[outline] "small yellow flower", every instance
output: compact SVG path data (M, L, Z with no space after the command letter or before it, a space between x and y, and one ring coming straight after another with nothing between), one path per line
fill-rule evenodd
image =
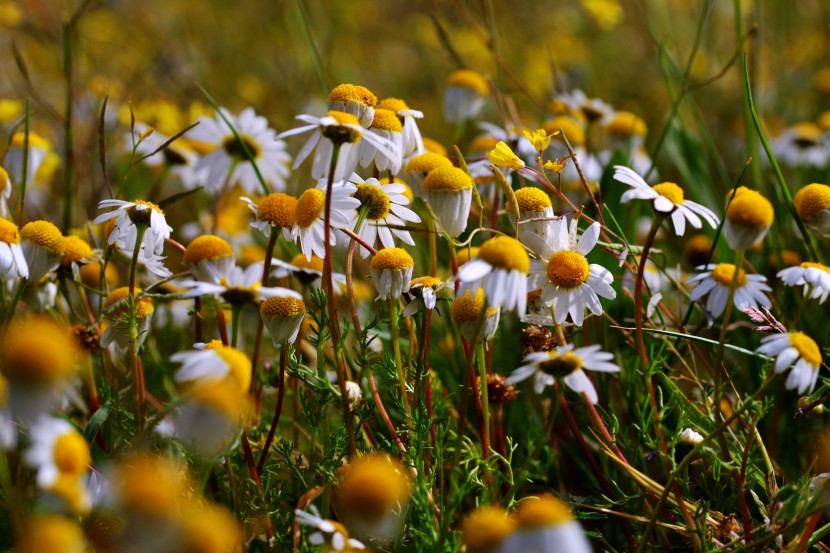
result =
M496 166L505 167L518 170L525 167L524 163L511 149L504 141L498 142L493 150L489 152L488 157L491 163Z
M557 174L561 174L565 166L565 162L553 161L555 160L550 160L544 163L544 169L551 171Z
M548 136L545 129L540 129L532 132L525 130L523 132L524 136L531 142L535 150L541 153L549 147L552 137L559 133L559 130Z

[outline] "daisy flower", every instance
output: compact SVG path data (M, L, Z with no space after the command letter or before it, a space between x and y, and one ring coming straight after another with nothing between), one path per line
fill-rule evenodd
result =
M395 246L395 237L405 244L414 246L415 243L406 229L397 227L405 227L407 222L421 222L420 217L406 206L411 202L404 195L407 186L399 183L380 184L377 179L371 178L363 182L357 183L354 197L360 201L360 209L365 211L365 221L357 231L360 237L368 244L373 246L378 240L383 248L391 248ZM368 257L369 251L364 248L360 248L361 257Z
M0 165L0 217L5 217L9 216L8 201L11 195L12 189L13 188L11 180L8 174L4 168Z
M591 553L592 548L581 526L565 503L548 494L537 498L526 498L520 502L515 514L517 529L509 535L502 544L502 551L507 552L519 551L550 552L566 551L570 553Z
M88 471L88 467L91 461L89 446L83 436L66 420L49 417L43 417L32 423L29 434L31 440L31 444L24 454L24 459L27 464L37 470L37 483L40 488L48 490L57 484L60 479L67 479L79 482Z
M377 104L377 109L387 109L393 111L402 122L402 154L404 159L409 159L415 155L419 155L426 152L423 141L416 119L423 119L423 112L409 108L407 104L402 99L394 98L386 98Z
M490 92L490 88L484 76L473 70L463 69L451 73L447 80L447 87L444 97L444 115L447 123L458 123L476 117L482 109Z
M483 506L476 509L464 518L462 528L466 551L470 553L501 553L505 551L503 547L505 540L516 528L516 521L508 515L507 511L498 506Z
M421 196L423 192L422 188L422 184L427 175L434 169L441 167L445 167L450 168L454 167L452 162L446 155L428 151L412 157L408 162L405 169L408 173L408 181L415 195Z
M136 154L141 157L150 156L143 159L143 163L150 167L167 167L172 174L177 176L188 190L207 182L206 178L209 171L207 167L197 168L199 156L195 150L188 146L188 142L182 136L168 145L162 151L152 154L170 140L170 137L142 123L135 123L134 131L141 139L135 146ZM132 133L128 133L127 140L131 149L135 138Z
M196 349L174 354L170 357L171 362L182 364L174 378L177 383L195 383L199 384L212 383L225 379L229 379L237 384L240 393L247 392L251 382L251 362L245 354L233 347L224 345L219 341L215 340L206 344L202 343L194 345Z
M677 236L683 236L687 220L694 228L698 229L702 227L701 217L714 228L718 226L719 220L711 210L697 203L685 199L683 191L676 183L666 182L651 187L636 173L632 169L622 166L615 166L614 179L632 187L621 196L621 203L625 203L632 199L640 199L653 200L654 210L663 213L670 214Z
M512 225L517 225L516 216L511 211L519 211L518 226L520 240L523 234L532 233L540 235L547 243L553 239L553 222L555 218L551 200L548 194L539 188L531 187L524 187L515 191L516 204L514 209L507 211Z
M408 252L400 248L383 248L371 259L371 271L378 293L377 299L398 298L405 292L409 290L414 265L414 261Z
M639 151L644 145L648 129L644 120L633 113L626 111L617 111L608 119L604 122L603 129L605 131L608 141L608 150L617 150L630 153Z
M460 269L456 277L461 283L460 291L485 289L485 297L490 305L503 308L508 311L516 310L520 316L525 313L527 296L527 278L530 268L530 259L523 245L516 239L504 236L498 236L487 241L480 247L477 257L464 264Z
M592 403L596 404L598 400L598 395L591 381L584 371L589 370L603 372L619 372L621 367L611 362L614 357L612 353L601 351L599 344L575 349L573 343L544 352L533 352L526 356L524 360L527 364L516 369L511 376L507 378L505 382L510 385L515 384L534 376L534 390L540 394L547 386L551 386L555 383L557 378L562 380L570 389L578 393L585 393Z
M784 334L776 334L764 337L761 345L756 351L761 354L771 357L776 357L774 368L775 373L780 373L792 367L785 384L787 389L796 389L800 395L811 393L815 386L822 361L821 351L813 339L801 332L791 332Z
M793 201L797 214L807 228L826 238L830 237L830 186L823 184L814 183L803 187L794 196Z
M56 226L48 221L39 220L28 223L20 229L21 247L28 269L30 281L37 282L44 276L57 268L65 252L65 239Z
M27 175L26 180L30 187L34 184L36 173L52 148L48 140L33 132L28 132L28 139ZM4 159L4 163L7 173L18 185L22 183L23 169L24 148L26 136L24 132L16 132L12 137Z
M241 390L237 382L232 379L221 379L202 383L182 396L182 406L173 413L173 435L192 451L204 458L212 459L228 449L233 443L248 396L248 389ZM250 381L250 369L247 377Z
M328 97L328 108L332 110L348 113L354 115L359 121L362 126L368 128L371 124L374 117L377 98L370 90L363 86L350 84L340 84L331 90Z
M466 340L471 341L477 338L476 334L479 319L484 308L484 290L480 289L472 295L469 289L462 294L457 295L454 299L451 306L451 317L461 334ZM478 338L481 341L488 341L492 339L497 331L500 318L500 307L487 307L484 316L484 322L481 334Z
M160 255L163 251L165 239L170 237L172 229L166 222L164 212L155 204L141 200L136 200L131 202L113 199L99 201L99 209L116 208L100 215L92 223L100 224L110 220L114 220L114 229L108 237L108 243L117 245L119 250L133 253L138 235L137 227L142 226L146 228L142 241L141 247L146 253Z
M723 229L725 237L730 247L735 250L747 250L764 238L774 219L774 210L771 203L762 195L756 191L739 186L727 207Z
M135 287L133 301L135 306L131 306L129 287L125 286L114 289L106 298L103 305L106 320L109 324L101 337L101 345L106 347L112 343L117 351L123 354L128 351L130 344L130 321L133 310L136 321L137 348L141 346L147 338L154 307L150 297L141 297L142 289Z
M235 259L233 251L229 243L219 236L211 235L201 235L193 240L186 248L183 258L184 264L188 266L196 280L213 283L218 283L221 279L226 277L235 264Z
M326 254L325 239L325 223L324 219L327 183L321 179L317 186L303 192L298 198L295 210L295 220L297 228L297 235L302 253L310 260L313 254L323 258ZM357 188L351 184L341 183L331 187L331 212L330 223L333 228L353 228L355 219L357 215L356 211L361 205L361 201L353 196ZM336 244L335 233L331 232L330 237L330 245Z
M294 196L282 193L271 194L261 198L256 202L246 197L239 198L246 203L255 216L255 221L251 223L252 227L261 231L266 237L270 237L272 231L281 231L285 240L290 242L295 240L296 236L295 215L297 200Z
M238 266L233 267L226 276L221 278L217 284L192 280L180 281L178 285L187 290L182 297L196 297L209 295L218 296L232 305L241 305L247 303L259 303L265 298L275 296L288 296L301 299L301 294L288 289L279 287L264 287L261 281L264 263L260 262L249 265L245 270Z
M304 114L296 116L296 119L308 124L282 133L277 137L280 138L311 132L312 134L295 158L293 169L297 169L302 162L315 150L311 173L314 179L327 178L335 144L340 146L333 177L335 181L343 180L352 174L358 164L361 141L365 140L377 150L377 154L389 160L397 159L397 154L393 144L379 135L362 127L356 116L350 113L332 110L322 117L316 117Z
M814 299L818 298L820 304L825 302L830 294L830 267L824 265L819 263L808 262L804 262L799 265L779 271L776 276L782 280L787 286L804 286L804 295Z
M460 235L466 229L472 201L472 194L473 180L467 173L460 169L453 167L439 167L429 172L423 182L422 187L424 191L426 200L443 228L450 237L454 238Z
M245 108L237 118L221 107L224 116L237 132L239 140L235 136L231 128L218 113L214 118L200 117L200 124L187 134L191 140L214 146L213 150L199 160L196 166L197 171L205 170L204 181L213 191L219 193L226 182L230 184L239 183L246 192L251 193L261 189L261 184L252 163L248 159L239 141L245 144L265 181L273 188L280 190L285 189L285 180L289 174L289 166L292 158L286 151L286 143L277 139L276 132L269 127L266 118L257 115L252 108Z
M89 263L101 261L101 250L92 248L87 241L79 236L73 235L69 235L64 238L65 250L60 262L61 267L70 271L76 280L79 278L80 267Z
M13 278L28 278L29 274L28 266L20 242L20 233L17 226L12 222L4 218L0 218L0 272L6 279Z
M373 121L369 127L369 131L385 139L391 146L391 151L395 156L389 157L388 153L377 148L368 141L361 141L359 151L360 165L365 168L373 164L376 169L380 172L390 171L394 176L400 172L403 161L403 127L397 115L390 109L375 109Z
M614 111L613 107L599 98L590 98L580 89L575 89L572 92L560 95L558 99L564 102L572 112L580 112L589 123L606 121L613 117Z
M789 127L770 144L776 156L783 164L793 167L803 166L820 168L825 166L830 158L830 150L820 127L813 122L802 122Z
M406 306L403 312L404 317L411 316L423 309L431 310L435 308L437 297L436 293L451 283L451 280L443 281L435 277L429 276L423 276L411 279L409 294L412 299Z
M317 546L324 546L323 553L346 553L356 550L364 550L365 546L358 540L349 538L347 530L339 523L321 518L318 510L312 505L307 512L297 508L295 512L296 520L301 524L317 530L308 537L309 544Z
M616 293L612 287L613 277L608 270L597 264L589 264L586 258L587 254L593 249L599 237L600 227L598 223L592 224L577 241L577 224L573 222L569 233L567 219L563 218L553 222L555 229L553 242L546 242L539 235L529 234L524 237L525 241L531 249L541 256L541 260L532 260L530 272L534 288L543 287L541 300L548 305L553 304L555 321L561 325L570 314L573 324L580 327L583 323L586 306L595 315L601 315L602 309L598 296L608 299L615 299Z
M690 295L690 301L698 301L707 294L709 295L705 308L717 319L725 310L730 288L735 272L735 265L727 263L719 263L699 267L696 269L705 271L685 281L695 286ZM771 291L764 276L755 274L748 274L742 269L738 269L734 298L734 305L738 308L759 305L769 307L771 304L769 298L763 293Z
M26 521L21 530L19 540L16 545L15 551L22 553L35 553L45 551L59 551L67 553L84 553L90 550L85 537L84 531L76 520L71 519L63 515L52 514L38 517L30 521Z
M274 296L264 300L260 306L260 315L271 337L275 347L280 347L286 343L295 343L300 327L306 313L306 307L303 300L290 296Z
M308 259L302 254L297 254L289 263L275 258L272 261L272 265L275 269L271 275L277 278L283 278L289 275L295 276L302 284L307 285L319 286L319 283L322 277L323 263L323 259L315 255ZM336 289L342 289L346 284L346 279L345 274L332 272L332 280Z

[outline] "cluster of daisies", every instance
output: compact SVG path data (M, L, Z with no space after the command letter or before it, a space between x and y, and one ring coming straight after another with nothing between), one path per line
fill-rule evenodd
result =
M722 222L712 210L687 198L683 188L672 182L649 183L655 172L643 146L647 130L643 120L576 91L555 98L540 129L480 123L470 144L452 153L419 132L421 113L395 97L380 100L367 88L346 83L331 90L325 115L297 115L298 127L279 133L250 108L235 116L223 108L174 139L139 121L126 133L125 152L172 178L171 192L203 190L215 212L174 230L168 223L163 201L101 199L98 214L83 231L64 234L50 221L36 220L17 227L9 203L16 188L36 178L45 148L36 134L14 134L0 174L0 272L5 279L0 350L0 448L19 451L33 473L47 516L31 524L64 526L53 550L76 551L84 540L105 540L136 551L200 550L203 541L223 544L216 551L231 551L241 543L241 530L228 513L189 490L187 471L164 458L140 453L113 464L90 455L108 446L94 428L86 435L69 420L89 420L100 408L99 383L133 406L139 447L157 438L180 444L199 462L211 462L243 447L257 483L274 443L286 388L285 363L289 352L324 370L327 350L302 347L319 329L304 323L313 290L325 290L337 372L319 371L347 406L360 403L365 386L380 400L370 373L346 381L337 321L349 312L355 329L363 322L355 304L367 298L385 301L403 408L414 403L412 354L404 361L398 338L399 315L425 325L442 299L450 302L450 318L474 356L483 342L491 345L505 316L557 335L525 351L524 363L509 375L481 374L482 395L500 377L504 397L515 397L514 385L532 378L536 393L565 386L592 404L602 401L588 371L619 373L616 355L599 344L577 346L567 341L593 317L609 316L604 306L623 292L597 250L613 254L628 271L636 302L648 287L648 309L636 304L640 325L659 326L653 313L670 314L661 299L675 278L646 258L658 234L719 229ZM311 502L295 512L309 543L334 552L392 545L403 533L414 471L382 455L351 458L334 491L335 520L324 519ZM773 225L774 209L760 192L740 186L725 198L723 236L736 257L735 263L708 264L713 242L703 234L704 263L679 286L712 324L735 307L746 310L771 307L769 283L744 261ZM468 552L591 550L565 504L547 496L523 500L512 514L493 507L476 511L463 523ZM767 328L757 352L775 359L774 372L788 372L785 387L803 394L814 390L823 358L815 339L779 324ZM629 244L603 222L599 180L609 170L624 203L639 199L651 203L651 229L642 244ZM166 405L148 388L142 357L148 340L159 339L170 326L195 330L192 346L168 353L171 386ZM472 70L452 73L443 103L446 122L463 125L479 116L490 98L490 82ZM804 229L823 237L830 237L830 186L815 183L799 189L793 202ZM781 269L777 276L784 285L802 288L804 300L824 303L830 295L830 268L815 259ZM275 415L264 442L253 449L246 433L265 393L275 395ZM276 390L263 385L261 340L268 335L281 360ZM104 514L119 521L117 532L82 537L75 520ZM439 244L442 257L448 250L449 270L438 268ZM630 166L608 166L616 151ZM274 538L268 520L257 530ZM357 296L370 279L375 291ZM416 258L431 265L416 274ZM333 296L353 309L338 311Z

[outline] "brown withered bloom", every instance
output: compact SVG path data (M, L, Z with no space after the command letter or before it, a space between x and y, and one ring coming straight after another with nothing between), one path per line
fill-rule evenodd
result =
M550 351L558 345L558 339L548 328L533 324L531 324L523 328L520 341L521 345L521 353L522 357L526 357L529 353L538 352Z
M487 376L488 399L491 404L502 404L517 398L518 392L513 385L505 385L505 377L493 374Z

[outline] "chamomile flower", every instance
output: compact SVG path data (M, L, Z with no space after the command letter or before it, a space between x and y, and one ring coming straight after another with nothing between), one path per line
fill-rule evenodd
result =
M467 553L500 553L504 551L501 546L505 540L516 528L516 521L508 516L508 512L498 506L484 506L477 509L465 517L462 526L464 541Z
M275 268L271 275L277 278L281 278L291 275L295 276L302 284L307 285L319 286L319 283L322 277L323 263L323 259L315 255L308 259L302 254L298 254L289 262L285 262L276 258L272 259L272 266ZM333 272L332 279L336 290L340 289L345 286L347 281L344 274Z
M571 553L591 553L591 546L579 522L574 518L567 505L551 495L545 495L537 498L526 498L520 502L515 514L518 529L510 534L503 544L503 551L522 551L540 553L553 553L564 551Z
M776 334L764 337L761 345L756 351L761 354L776 358L774 369L777 374L783 372L788 368L792 367L785 384L787 389L796 389L799 394L811 393L815 386L822 361L821 351L814 340L802 332L791 332L783 334Z
M213 235L201 235L193 240L187 247L183 257L184 262L189 268L196 280L212 283L218 283L221 279L226 277L235 264L235 258L231 245L221 237Z
M101 260L101 250L92 248L86 240L79 236L74 235L64 236L65 251L60 261L61 267L71 272L76 281L79 276L80 267L89 263L96 262Z
M231 346L225 346L220 342L215 340L206 344L197 344L195 350L176 353L169 357L171 361L182 365L175 375L175 382L200 384L216 382L228 378L236 384L240 392L247 392L251 382L251 362L245 354Z
M29 187L34 184L36 174L53 147L48 140L33 132L29 132L28 137L27 182ZM26 135L22 132L16 132L12 137L4 159L5 169L7 173L19 186L22 182L23 168L23 163Z
M51 389L70 377L75 367L78 350L67 329L46 316L37 316L22 319L15 317L14 322L0 343L0 362L3 373L14 388ZM9 396L13 402L18 398L14 393Z
M362 126L368 128L371 124L374 117L377 98L370 90L363 86L350 84L340 84L331 90L328 97L328 105L329 109L343 112L354 115L359 121Z
M186 188L190 189L207 182L208 169L204 167L197 169L199 155L182 136L167 145L163 150L155 152L172 138L142 123L136 123L134 129L135 134L142 139L135 144L136 155L144 158L143 163L150 167L165 167L174 175L178 177ZM134 137L128 133L127 139L128 145L131 149Z
M830 151L822 130L819 126L811 122L801 122L787 128L784 132L771 142L771 147L782 164L797 167L803 166L820 168L825 166L830 158Z
M352 174L359 161L360 143L365 140L377 150L377 154L389 160L398 158L394 145L382 137L362 127L357 117L348 112L332 110L322 117L316 117L304 114L295 117L306 125L280 133L279 138L312 132L312 134L295 158L293 169L297 169L302 162L315 150L311 173L314 179L322 179L328 176L335 145L340 148L336 164L332 178L336 181L343 180Z
M598 298L615 299L616 293L612 287L613 277L608 270L597 264L589 264L586 257L598 240L600 228L598 223L592 224L577 241L577 224L572 224L569 233L567 219L562 218L554 222L555 229L553 242L547 242L538 235L530 234L523 237L528 246L540 256L542 260L532 260L530 272L534 288L543 287L541 300L547 304L553 304L555 321L561 325L569 315L576 326L582 326L584 319L584 312L587 307L594 315L601 315L603 309Z
M424 144L416 119L423 119L423 112L409 108L407 104L402 99L394 98L386 98L378 103L376 107L379 109L387 109L393 111L402 122L402 153L404 159L408 159L415 155L423 154L426 150Z
M476 339L476 331L484 308L485 294L484 290L480 289L473 294L469 289L454 298L451 307L451 317L463 337L469 341ZM488 341L492 339L497 331L500 318L500 307L487 307L484 316L483 325L477 340Z
M408 181L412 188L414 194L420 196L422 193L422 184L427 175L434 169L441 167L453 167L452 161L446 155L428 151L410 158L406 166L409 177Z
M727 207L723 229L725 237L730 247L736 250L746 250L750 248L764 237L774 221L774 210L771 203L766 198L756 191L741 186L736 192Z
M361 141L359 150L360 164L363 168L372 165L380 172L390 171L394 176L400 172L403 161L403 127L397 115L391 110L379 108L374 111L374 118L368 130L385 139L391 147L394 156L390 157L387 152L380 150L367 141Z
M296 238L295 215L297 200L294 196L282 193L275 193L261 198L256 202L246 197L239 198L246 202L250 210L254 213L255 219L250 225L269 237L272 231L281 231L286 241L292 241Z
M703 272L686 280L687 284L696 284L690 295L690 301L698 301L709 293L706 308L715 319L720 316L725 310L731 284L735 275L735 265L727 263L705 265L697 268ZM742 269L738 269L734 295L734 305L738 308L760 305L770 307L770 299L763 293L771 291L764 276L755 274L748 274Z
M598 395L591 381L584 371L589 370L603 372L619 372L621 367L611 362L615 358L612 353L601 351L601 346L595 345L575 349L573 344L568 344L546 352L532 352L523 360L528 363L518 368L506 379L506 383L512 385L532 377L534 378L534 390L538 393L542 393L547 386L552 386L559 378L572 390L578 393L585 393L592 403L596 404L598 400Z
M238 382L233 378L214 380L205 378L192 388L186 388L187 392L182 398L182 406L173 414L174 435L193 452L205 458L214 458L229 448L236 433L249 396L248 388L241 390ZM250 366L247 377L250 382Z
M803 187L794 196L793 201L797 214L807 228L826 238L830 236L830 186L823 184L814 183Z
M140 249L138 260L150 270L161 276L170 276L170 272L163 268L161 263L165 240L171 237L172 228L167 224L164 213L156 204L141 200L137 200L130 202L114 199L99 201L99 209L114 208L114 210L101 214L93 221L96 225L110 220L114 221L114 227L108 238L108 243L114 246L120 251L131 254L136 246L139 225L145 229Z
M473 182L471 176L462 170L454 167L439 167L429 172L422 185L427 202L445 231L452 238L459 236L466 229L472 201L472 192Z
M830 267L819 263L808 262L804 262L796 266L790 267L778 272L776 276L782 280L787 286L804 286L804 295L809 298L818 299L820 304L825 302L830 294Z
M39 281L43 276L57 268L65 252L65 239L56 226L48 221L39 220L28 223L20 229L21 247L28 269L30 281Z
M4 168L0 165L0 217L5 217L9 216L8 201L11 195L12 189L13 188L11 180L8 174Z
M625 111L617 111L609 118L604 123L603 127L608 139L608 149L631 153L639 150L644 146L645 138L648 132L647 126L644 120L633 113Z
M447 87L444 98L444 113L447 123L457 123L474 118L480 113L490 93L490 88L484 76L474 70L464 69L451 73L447 80Z
M61 515L46 515L28 523L21 529L19 541L15 549L16 553L41 553L49 551L59 551L63 553L84 553L89 550L84 537L84 532L77 522Z
M264 300L260 306L260 315L271 337L275 347L280 347L287 343L295 343L300 327L306 313L306 307L302 299L290 296L274 296Z
M409 290L414 265L414 261L408 252L400 248L383 248L377 252L371 261L371 271L378 293L377 299L396 299Z
M69 423L62 419L43 417L32 423L30 430L31 444L24 454L24 459L27 464L37 470L36 480L39 488L56 492L70 504L89 504L82 481L87 473L91 458L88 444L82 435Z
M662 213L670 214L676 235L684 236L687 220L694 228L698 229L702 227L701 217L714 228L718 226L719 220L711 210L697 203L685 199L683 190L676 183L666 182L651 187L636 173L628 167L620 166L615 166L614 178L618 181L633 187L622 195L621 202L625 203L632 199L641 199L652 200L655 211Z
M357 184L353 197L360 201L360 210L365 210L364 215L365 220L358 231L359 236L368 244L374 246L377 241L385 248L395 247L395 238L408 245L415 245L408 231L404 228L408 222L421 222L420 217L406 206L411 202L403 195L406 190L405 185L397 183L380 184L377 179L372 178ZM361 257L368 257L369 251L364 248L360 248Z
M213 150L198 160L196 171L205 171L204 181L215 193L220 193L225 183L238 183L246 192L251 193L261 189L261 184L255 170L240 143L244 143L256 164L262 177L271 188L281 190L285 188L285 181L288 175L291 157L286 151L286 143L277 139L276 132L268 126L268 122L263 116L258 116L252 108L246 108L237 117L222 109L222 113L237 132L239 140L219 113L213 118L203 117L199 119L200 124L187 134L190 139L214 146Z
M588 123L605 121L611 118L614 113L613 107L599 98L590 98L580 89L574 89L572 92L561 95L557 98L567 104L571 111L581 113Z
M364 543L350 537L346 529L339 523L321 518L317 507L311 506L308 511L297 509L295 512L296 520L301 524L317 530L307 537L309 544L317 546L323 546L323 553L347 553L352 551L365 549Z
M136 322L137 348L141 346L146 339L151 322L151 316L154 311L153 301L148 297L141 296L142 289L134 288L134 295L130 298L129 287L115 288L106 298L104 302L105 319L109 323L101 338L101 345L106 346L113 344L116 350L122 354L128 351L130 344L130 322L132 312L134 311Z
M406 306L403 312L403 316L411 316L423 309L431 310L435 308L437 297L436 292L445 287L451 281L441 281L439 278L430 276L424 276L415 278L410 281L410 288L409 293L412 299Z
M233 305L242 305L248 303L260 303L264 298L282 295L301 299L301 294L288 289L279 287L267 287L262 284L263 263L253 263L243 270L240 266L233 267L226 276L221 278L217 284L192 280L180 281L178 285L187 290L182 297L195 297L209 295L220 297L225 301Z
M551 200L547 193L538 188L532 187L524 187L515 191L516 204L515 209L508 210L511 223L516 226L516 218L512 211L519 211L518 227L520 240L524 234L533 233L542 236L547 243L553 239L553 228L554 212Z
M309 261L313 254L323 258L326 254L325 235L325 223L324 219L327 183L321 180L316 187L308 189L301 194L297 200L295 211L295 219L297 230L297 238L299 242L301 251ZM331 190L331 212L330 223L333 228L352 228L357 215L356 211L361 205L360 199L353 197L358 188L350 184L343 183L333 186ZM335 232L330 232L330 245L336 244Z
M508 311L516 310L520 317L526 311L527 289L527 278L530 268L530 259L524 247L518 240L505 236L498 236L487 241L480 247L477 257L464 264L455 277L461 282L460 291L470 289L474 291L485 289L485 297L490 305L500 307Z
M12 222L4 218L0 218L0 274L7 279L22 278L28 278L29 274L28 265L21 246L20 233L17 226Z

